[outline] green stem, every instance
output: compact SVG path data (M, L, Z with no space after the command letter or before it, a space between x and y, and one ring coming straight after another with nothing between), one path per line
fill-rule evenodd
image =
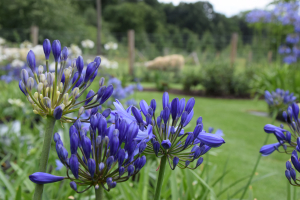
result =
M287 200L291 200L291 186L288 180L287 182Z
M52 140L54 127L56 120L52 117L48 116L46 120L45 127L44 143L43 144L42 151L40 159L39 168L38 172L46 172L48 159L51 146L51 142ZM40 200L42 199L43 187L45 185L41 184L36 184L34 196L33 200Z
M103 190L102 186L98 186L100 187L97 189L95 189L95 192L96 200L103 200Z
M161 189L163 181L166 164L167 158L168 157L164 156L161 158L160 169L159 174L157 182L156 190L154 200L159 200L160 198Z
M293 198L295 200L297 200L297 187L293 187L294 191Z
M255 173L261 158L262 157L260 153L257 159L256 163L254 167L248 182L247 183L247 184L241 197L240 196L240 200L242 200L244 197L247 191ZM273 114L272 119L272 123L270 124L274 124L276 117L278 112L276 110ZM263 144L263 146L266 145L267 142L270 134L268 132L267 135Z

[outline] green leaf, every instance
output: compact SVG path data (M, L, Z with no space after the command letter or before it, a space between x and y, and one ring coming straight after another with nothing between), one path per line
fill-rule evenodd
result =
M22 189L20 185L17 190L17 192L15 200L21 200Z
M2 181L5 186L8 190L10 192L11 196L14 196L15 195L15 191L13 187L9 181L7 179L1 169L0 172L0 181Z
M213 189L208 185L207 184L204 180L193 171L191 171L200 182L210 191L210 198L211 200L215 200L216 198L216 196Z

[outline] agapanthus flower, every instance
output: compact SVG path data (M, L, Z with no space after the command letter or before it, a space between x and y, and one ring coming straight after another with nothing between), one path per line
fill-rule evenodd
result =
M37 181L34 174L29 177L33 182L42 184L55 182L65 179L71 180L70 187L79 193L87 190L92 187L99 188L99 186L109 191L111 189L115 187L118 182L124 182L139 172L146 163L146 157L141 155L145 149L147 145L145 141L137 141L136 139L139 129L137 123L133 122L129 124L124 120L120 120L120 123L112 124L109 127L106 119L109 115L104 111L101 113L94 113L90 118L90 122L89 131L83 129L80 120L78 120L69 128L70 147L70 151L68 152L60 138L58 133L54 133L54 140L56 144L56 150L60 161L67 168L66 177L55 178L48 178L42 182L40 177ZM86 187L82 191L78 191L77 185ZM46 175L51 177L53 175Z
M270 108L271 113L272 112L276 109L277 111L281 111L281 112L287 109L289 105L290 105L296 101L296 96L295 98L294 93L290 93L288 90L286 91L278 88L274 91L270 92L266 90L265 93L265 100L268 104Z
M71 66L67 66L68 50L65 46L61 51L61 45L58 40L54 40L51 48L50 41L46 39L44 43L44 50L46 61L47 70L45 73L43 66L36 67L35 54L30 50L27 56L27 62L29 67L30 67L34 77L29 77L28 73L24 68L21 73L21 79L19 83L20 90L24 93L31 104L33 108L33 112L42 116L53 116L56 120L60 120L63 122L73 122L76 120L66 115L78 111L78 117L83 113L85 109L90 109L98 106L104 103L113 93L113 85L103 86L103 81L99 84L100 89L96 92L90 90L84 101L77 102L78 98L82 96L94 80L101 62L101 57L96 57L94 61L90 63L84 69L84 62L82 57L80 56L72 62ZM48 61L49 55L52 50L55 62L55 73L49 73ZM60 69L58 69L59 61L60 63ZM33 92L34 88L36 88L36 92Z
M298 151L294 150L291 155L291 162L289 161L286 162L286 166L285 175L288 180L289 181L291 185L300 187L300 180L298 177L297 179L296 170L299 172L300 172L300 164L297 152ZM300 147L299 145L298 149ZM294 169L293 167L294 165Z
M284 45L281 45L278 50L278 53L281 54L290 54L291 53L291 49L288 47Z
M288 36L287 34L286 41L288 43L293 44L297 44L298 43L300 39L298 34L289 34Z
M137 123L139 127L139 131L137 138L141 137L148 143L144 153L149 154L153 154L159 157L167 156L170 168L173 169L177 166L181 168L187 168L194 169L198 167L203 161L202 155L209 151L213 147L218 147L225 143L224 139L220 136L215 134L206 133L203 129L202 117L199 117L194 128L194 132L185 132L183 128L187 126L193 118L194 112L193 108L196 100L193 98L189 99L186 104L184 98L180 100L176 98L169 102L169 96L167 92L165 92L162 99L163 109L158 116L155 114L157 110L156 107L156 102L153 98L149 106L145 100L140 101L140 109L133 106L125 109L118 100L114 104L117 110L112 112L113 115L118 115L119 119L114 122L120 124L119 120L124 120L130 123L133 121ZM195 160L197 160L195 168L188 165Z
M272 18L272 14L268 11L262 10L255 9L257 10L254 10L250 12L246 15L246 21L249 23L266 22L265 23L271 22Z
M289 55L283 58L283 62L287 64L292 64L297 62L297 57L293 55Z
M265 125L264 130L266 133L270 134L274 134L274 135L278 141L277 143L271 144L266 145L261 148L260 152L264 155L269 155L275 151L276 149L278 152L285 153L291 153L295 150L300 151L299 146L300 148L300 125L298 116L299 114L299 108L298 104L294 103L288 107L287 111L284 111L282 115L291 130L286 130L283 125L280 125L280 127L278 127L274 125L269 124ZM283 147L283 150L280 150L279 147Z

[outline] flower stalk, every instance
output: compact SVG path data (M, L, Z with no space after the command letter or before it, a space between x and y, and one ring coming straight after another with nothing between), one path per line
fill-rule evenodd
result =
M103 200L103 188L101 187L100 186L97 190L95 187L95 194L96 200Z
M161 159L160 167L159 172L158 181L157 179L157 184L156 188L155 195L154 199L156 200L160 200L161 187L162 187L164 176L166 164L167 158L166 156L163 156Z
M43 148L41 154L39 166L39 172L46 172L50 149L51 147L51 143L53 135L53 132L56 120L55 118L48 116L45 123L45 132L44 137ZM33 200L38 200L42 199L43 187L45 185L41 184L36 184L34 196Z

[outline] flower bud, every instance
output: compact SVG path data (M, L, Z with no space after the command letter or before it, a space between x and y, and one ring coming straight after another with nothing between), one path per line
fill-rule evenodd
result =
M90 174L93 179L96 169L96 164L94 159L89 158L88 161L88 163L87 163Z
M128 172L128 177L132 176L134 172L134 167L131 163L131 165L129 165L127 170Z
M285 170L285 174L286 178L290 181L291 179L290 170L286 169L288 170Z
M27 55L27 63L31 70L32 70L33 74L37 73L36 72L36 63L35 56L32 50L30 50Z
M173 160L173 169L175 169L175 168L179 162L179 158L178 157L174 157Z
M100 65L101 63L101 59L98 55L94 60L94 62L96 63L96 67L97 69Z
M102 112L102 115L106 118L110 115L111 111L112 110L108 108Z
M125 172L125 168L123 167L119 167L119 177L121 177Z
M45 39L43 43L43 48L46 60L49 60L49 58L51 51L51 44L49 39Z
M24 84L28 84L27 83L29 76L27 70L23 69L21 72L21 79Z
M19 87L20 89L24 94L25 95L27 96L27 91L25 86L23 82L22 81L21 79L19 82Z
M53 137L53 138L56 144L60 139L60 137L59 133L56 132Z
M106 89L100 101L100 105L101 105L112 95L113 91L113 86L111 85L109 85Z
M108 169L110 169L112 165L114 162L114 158L115 157L111 156L107 158L106 163Z
M55 62L58 62L60 57L61 51L61 44L59 40L54 40L52 44L52 51L54 58Z
M92 90L90 90L87 95L86 97L85 104L86 105L94 99L91 97L95 95L95 92Z
M76 64L77 70L80 76L81 74L84 66L84 62L82 56L78 56L77 61L76 59Z
M49 108L51 108L51 102L50 98L46 97L44 97L43 100L44 101L44 105L45 105Z
M28 89L29 90L31 91L33 89L34 85L34 81L32 77L29 77L27 81L26 86Z
M85 108L83 107L84 106L80 107L78 114L80 116L85 112Z
M70 136L70 146L71 154L76 154L77 152L77 151L79 144L79 138L77 133L76 132L72 132Z
M105 167L104 163L102 161L99 165L99 171L101 172Z
M165 140L163 140L161 144L163 148L167 150L168 149L170 148L172 144L171 143L169 139Z
M131 109L133 115L137 121L139 123L143 123L143 119L141 114L139 110L138 110L134 105Z
M160 147L160 145L158 141L155 141L153 144L153 148L156 155L157 157Z
M60 181L64 179L64 177L59 176L55 176L47 173L41 172L37 172L33 173L33 174L29 176L29 179L33 182L37 184L44 184L56 182Z
M102 77L101 78L99 81L99 87L102 87L104 85L105 79L106 78Z
M145 149L147 146L146 142L144 141L142 141L139 146L139 153L142 153Z
M40 74L39 77L40 82L44 83L44 82L46 79L45 74Z
M44 68L41 64L38 68L38 73L39 75L43 74Z
M78 179L78 177L79 165L77 156L74 154L72 154L69 161L70 168L72 172L76 179Z
M196 167L197 167L203 163L203 157L201 157L197 160Z
M106 86L102 86L102 88L101 86L97 92L97 96L96 101L100 100L101 96L102 97L106 90Z
M91 148L91 141L88 137L84 136L81 138L81 145L83 149L85 155L87 159L90 158Z
M38 85L37 89L38 93L41 93L43 89L43 83L40 82Z
M54 109L53 114L54 118L57 120L61 119L63 113L63 109L62 106L58 106Z
M61 58L61 61L66 61L68 57L69 53L67 46L66 48L65 46L61 52L61 56L60 54Z
M192 133L188 133L188 135L185 141L184 148L184 149L188 147L194 140L194 134Z
M70 186L73 190L77 191L77 186L75 182L73 181L70 182Z
M92 62L88 64L86 70L86 72L84 80L85 83L88 82L91 77L95 71L96 69L96 63L94 62Z
M190 113L193 108L195 104L195 100L193 97L189 99L186 105L185 110L187 113Z

